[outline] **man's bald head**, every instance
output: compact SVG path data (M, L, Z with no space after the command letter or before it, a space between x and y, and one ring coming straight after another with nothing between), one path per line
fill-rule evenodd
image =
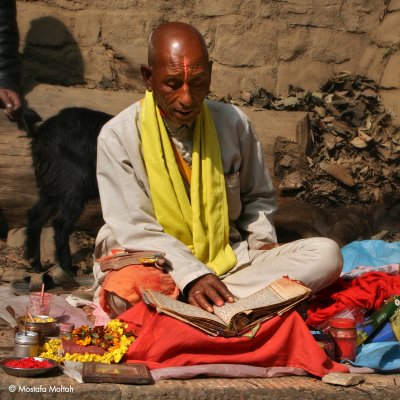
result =
M200 112L204 100L210 89L212 63L209 59L206 45L204 39L197 29L185 23L174 22L160 25L153 32L150 39L149 53L148 58L149 65L141 65L141 71L147 90L153 92L153 98L168 119L180 125L192 124Z
M195 48L202 53L204 58L203 60L206 64L209 61L207 47L204 39L200 32L195 28L188 24L180 22L169 22L160 25L151 33L148 54L148 62L149 66L153 66L160 58L164 58L166 54L172 53L176 54L180 54L184 56L187 50Z

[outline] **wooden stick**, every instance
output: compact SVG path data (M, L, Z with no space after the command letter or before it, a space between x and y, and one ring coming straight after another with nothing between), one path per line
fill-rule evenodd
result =
M34 318L32 316L28 311L27 309L27 314L31 321L31 322L35 322Z
M44 303L44 283L42 283L41 290L40 298L41 300L41 305L45 304Z
M24 326L24 331L26 335L26 326L29 313L28 310L28 306L26 309L25 317Z

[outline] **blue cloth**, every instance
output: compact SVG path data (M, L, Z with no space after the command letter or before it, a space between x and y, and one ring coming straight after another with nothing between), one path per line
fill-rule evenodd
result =
M343 273L349 272L354 268L361 265L368 266L377 267L393 263L400 263L400 242L386 242L382 240L366 240L362 241L355 241L343 247L341 251L344 259Z
M400 343L396 341L391 341L389 342L381 342L365 344L360 347L357 353L355 361L350 363L355 366L362 367L368 367L379 371L392 372L400 370Z

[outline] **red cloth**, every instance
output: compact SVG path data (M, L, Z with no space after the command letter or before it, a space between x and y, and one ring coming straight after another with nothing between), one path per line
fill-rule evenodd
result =
M347 307L356 306L370 310L375 310L379 308L384 300L394 295L400 295L400 275L396 275L392 276L382 272L369 272L348 282L340 278L337 282L318 293L314 302L310 304L308 312L307 324L311 326L318 326L323 322L328 320L333 316Z
M330 372L348 372L347 367L332 361L314 339L298 313L293 311L274 318L262 324L255 337L251 338L243 337L226 338L220 337L212 337L193 327L173 318L148 309L144 303L140 302L118 317L128 323L135 331L138 337L131 345L123 362L131 363L144 362L150 369L205 364L243 364L262 367L283 366L301 368L313 375L321 377Z

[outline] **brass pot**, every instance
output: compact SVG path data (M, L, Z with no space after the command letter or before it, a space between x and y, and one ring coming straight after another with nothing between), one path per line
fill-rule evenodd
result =
M25 316L18 317L18 319L22 325L26 326L26 330L36 332L38 333L39 339L40 344L43 344L44 338L47 336L53 336L57 334L57 324L54 318L47 316L37 315L32 317L37 320L41 320L39 321L32 322L28 317L25 323ZM46 319L52 319L52 321L46 321Z

